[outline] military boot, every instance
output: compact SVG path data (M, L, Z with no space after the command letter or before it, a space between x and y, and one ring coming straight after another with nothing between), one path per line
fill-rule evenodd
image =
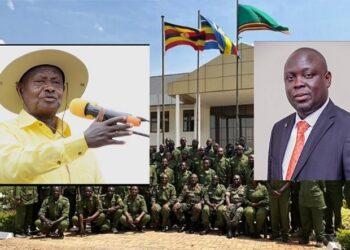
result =
M193 221L191 221L189 227L188 233L191 234L193 234L195 231L195 226Z
M179 226L180 224L178 231L179 233L184 232L186 228L185 219L183 219L179 221Z
M209 233L209 225L205 225L204 228L200 233L200 235L205 235Z
M231 239L233 236L232 226L228 226L227 229L228 231L226 237L227 235L227 238Z

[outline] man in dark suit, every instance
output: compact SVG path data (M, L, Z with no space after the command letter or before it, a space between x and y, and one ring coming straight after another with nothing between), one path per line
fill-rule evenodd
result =
M350 179L350 114L333 104L328 95L328 88L330 87L332 75L328 70L326 61L321 53L311 48L300 48L293 52L288 58L284 67L284 78L286 94L289 101L296 111L296 113L292 114L278 122L274 126L271 134L268 163L268 180L333 180Z

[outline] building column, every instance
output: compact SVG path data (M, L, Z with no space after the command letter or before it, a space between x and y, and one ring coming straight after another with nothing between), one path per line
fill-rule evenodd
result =
M157 134L156 138L157 146L157 151L158 151L160 143L160 121L161 123L160 118L161 120L160 111L160 107L158 104L157 109Z
M197 110L198 114L198 138L196 138L198 141L200 146L201 144L201 95L199 92L198 97L198 112Z
M175 145L178 146L180 139L180 100L179 95L176 95L175 106Z
M197 104L196 102L194 105L194 134L193 138L197 139L199 141L199 145L202 145L200 144L201 132L201 99L199 92L198 95L198 100L195 101L198 102L198 106ZM197 134L197 113L198 115L198 137ZM197 108L197 106L198 107L198 111Z
M199 139L197 137L197 103L196 103L193 104L194 114L194 131L193 138ZM197 102L197 100L195 101Z

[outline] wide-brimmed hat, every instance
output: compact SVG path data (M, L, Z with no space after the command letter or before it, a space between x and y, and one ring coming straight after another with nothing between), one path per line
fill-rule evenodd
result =
M16 86L25 72L34 67L40 65L53 65L61 69L64 72L66 88L60 108L58 109L58 113L63 111L70 106L68 105L72 99L81 97L85 90L88 82L88 71L84 63L80 59L73 55L64 51L51 49L44 49L31 52L16 59L6 66L0 75L0 104L10 111L18 114L23 107L23 102L16 90ZM66 92L66 91L68 91L68 97Z

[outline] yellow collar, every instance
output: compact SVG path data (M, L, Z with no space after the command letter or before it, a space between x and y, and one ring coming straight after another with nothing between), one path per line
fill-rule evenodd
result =
M22 128L34 126L40 129L45 129L45 133L47 133L48 129L53 134L50 128L45 124L31 115L23 109L22 109L17 118L17 122L18 122L20 128ZM57 126L56 131L59 131L60 134L62 130L63 132L63 136L68 138L71 134L70 128L69 128L68 124L58 117L56 115L57 121Z

